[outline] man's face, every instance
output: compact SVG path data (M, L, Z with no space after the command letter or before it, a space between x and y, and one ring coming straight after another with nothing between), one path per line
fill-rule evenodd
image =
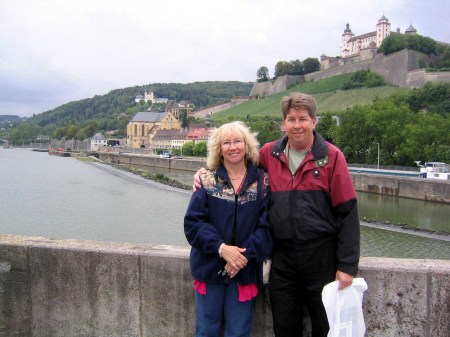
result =
M283 123L283 124L291 146L295 149L301 151L305 151L311 148L313 143L313 131L316 125L316 118L311 118L309 115L307 110L302 108L298 109L290 108Z

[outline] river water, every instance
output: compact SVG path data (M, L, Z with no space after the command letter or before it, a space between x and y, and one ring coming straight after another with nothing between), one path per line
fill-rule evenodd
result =
M191 195L190 191L172 188L107 165L82 162L74 158L64 158L24 149L0 149L0 233L68 239L78 239L187 246L183 230L183 218ZM450 259L450 237L411 232L395 228L384 229L379 224L368 224L363 221L361 251L361 256L384 256L393 257ZM388 220L393 223L406 223L419 227L450 233L449 217L450 213L450 205L382 196L358 192L360 215L371 219ZM158 171L187 184L192 183L192 173L180 171L176 172ZM153 173L159 170L147 169Z

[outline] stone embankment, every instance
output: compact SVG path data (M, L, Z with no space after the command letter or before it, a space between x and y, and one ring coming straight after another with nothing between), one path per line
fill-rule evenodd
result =
M354 186L357 191L373 193L429 201L445 203L450 203L450 181L443 181L431 179L381 175L377 175L365 173L351 173ZM174 159L160 158L155 156L137 155L126 153L119 154L111 153L100 153L99 157L103 162L111 164L118 164L137 165L190 171L195 172L201 167L205 167L206 163L203 159Z
M17 337L101 336L116 337L130 336L143 337L189 337L194 335L195 306L193 285L189 269L189 247L183 247L67 240L56 240L43 238L0 235L0 336ZM364 293L363 308L367 330L366 337L416 336L427 337L448 337L450 314L450 261L438 260L417 260L361 257L359 277L364 277L369 289ZM256 303L253 327L255 337L272 337L272 317L267 288L262 288ZM305 324L309 327L309 321L306 317Z

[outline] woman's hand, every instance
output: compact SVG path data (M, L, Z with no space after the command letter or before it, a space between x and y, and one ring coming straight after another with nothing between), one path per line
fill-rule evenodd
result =
M239 269L234 269L228 262L225 266L225 270L229 276L231 278L233 278L238 275Z
M227 264L229 264L232 271L237 271L243 268L247 265L248 260L247 259L243 254L246 250L245 248L240 248L236 246L232 246L224 244L222 250L222 258L224 258L227 262Z

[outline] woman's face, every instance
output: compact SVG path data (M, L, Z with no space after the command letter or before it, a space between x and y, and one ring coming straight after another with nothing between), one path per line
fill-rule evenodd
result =
M221 151L223 159L225 164L232 164L234 165L239 164L245 161L246 153L246 145L243 137L239 133L232 131L231 133L223 137L221 144Z

